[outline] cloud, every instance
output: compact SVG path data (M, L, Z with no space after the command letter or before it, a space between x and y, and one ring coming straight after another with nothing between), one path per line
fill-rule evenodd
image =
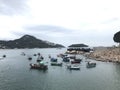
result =
M113 23L119 21L120 21L120 19L116 17L109 19L101 23L104 24L108 24Z
M116 33L119 29L120 31L120 12L118 12L120 7L119 2L119 0L101 0L103 1L89 0L74 0L76 1L70 0L59 0L61 1L55 0L0 0L0 30L3 30L0 34L0 39L15 39L20 37L26 34L32 35L40 39L45 40L51 41L56 43L60 43L64 45L69 45L73 43L84 43L90 45L113 45L113 40L112 38L115 32Z
M27 2L26 4L27 0L0 0L0 14L7 15L21 14L26 8L27 10Z
M114 34L115 33L107 31L103 32L98 31L96 32L97 31L92 31L92 30L85 32L87 31L77 30L72 30L74 31L67 29L63 28L67 31L64 32L64 30L59 31L51 29L42 29L43 30L37 29L39 30L31 29L33 30L27 29L26 31L26 29L22 31L11 31L10 34L13 38L14 35L14 39L16 39L21 37L26 34L32 35L38 38L39 39L48 41L56 43L62 44L66 46L69 46L71 44L80 43L84 43L91 46L98 46L102 45L101 46L114 44L113 38L112 38ZM52 26L50 27L55 27L53 26ZM45 32L43 31L45 30Z
M28 25L22 28L25 30L17 32L12 32L12 34L13 34L20 37L26 34L32 35L38 38L39 39L45 40L53 42L62 44L66 46L69 46L70 44L77 43L84 43L89 45L92 46L97 45L95 46L99 45L97 46L102 45L100 46L105 45L109 45L114 44L112 37L113 37L115 31L116 33L116 30L114 30L111 32L108 30L100 31L102 30L82 30L78 29L80 30L69 29L62 27L58 26L44 25L31 25L33 26Z
M25 29L27 33L28 32L31 33L29 32L36 34L47 35L45 36L56 38L57 37L61 38L59 37L65 37L71 35L72 32L73 34L74 30L65 28L63 27L58 26L46 25L34 25L32 26L28 26L24 27L24 31Z
M65 33L72 31L72 30L61 27L57 26L45 25L36 25L32 26L28 26L24 28L27 30L35 31L39 31L52 32L65 32L63 33L67 32Z

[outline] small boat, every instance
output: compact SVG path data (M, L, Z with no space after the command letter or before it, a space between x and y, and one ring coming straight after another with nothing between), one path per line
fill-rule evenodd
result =
M37 62L41 62L44 58L42 56L38 56L37 61Z
M78 58L80 59L74 59L74 61L80 61L81 63L82 59Z
M54 58L49 59L52 61L50 62L57 62L57 60L58 59Z
M79 61L73 60L75 61L71 61L71 64L80 64L81 61Z
M32 57L28 57L28 60L32 60Z
M32 55L35 56L37 56L37 54Z
M80 70L80 66L78 65L69 65L66 67L70 70Z
M96 67L96 63L94 62L92 62L88 61L86 65L87 68L91 68Z
M61 57L62 58L67 57L67 54L60 54L58 55L57 56L57 57Z
M39 56L42 54L38 53L38 57Z
M49 55L48 58L51 59L51 55Z
M42 70L47 70L48 68L48 66L43 64L30 64L31 69L35 69Z
M72 55L74 56L69 56L70 59L76 59L76 56Z
M37 62L41 62L42 60L41 59L37 59Z
M63 62L69 62L71 60L67 57L64 57L63 60Z
M62 63L55 62L51 62L51 66L62 66Z

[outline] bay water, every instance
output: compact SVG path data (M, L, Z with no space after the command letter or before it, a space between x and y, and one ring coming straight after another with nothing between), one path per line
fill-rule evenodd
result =
M84 56L80 55L80 59L81 57L83 60L80 65L80 70L68 70L66 65L68 65L65 63L64 62L62 67L56 66L51 66L50 64L50 60L48 57L50 54L52 58L53 57L57 58L57 55L61 53L63 53L67 50L65 48L61 49L52 48L54 49L52 49L48 48L46 49L1 49L0 52L0 56L6 55L6 58L2 59L0 59L0 90L120 90L120 66L119 64L103 62L92 60L90 59L88 60L93 61L97 63L96 67L94 68L86 68L86 60ZM37 70L31 70L29 64L32 63L38 63L36 62L37 58L38 57L33 55L39 53L40 53L44 58L44 62L48 65L48 69L47 71ZM32 57L32 61L28 60L28 57ZM26 54L25 56L21 55L24 52ZM59 61L62 61L61 57L60 59L59 57Z

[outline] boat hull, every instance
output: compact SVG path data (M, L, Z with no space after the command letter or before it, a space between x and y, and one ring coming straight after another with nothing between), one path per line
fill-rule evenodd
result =
M70 70L80 70L80 67L78 66L72 66L70 65L66 67Z
M96 67L96 63L87 63L86 67L89 68L91 68Z
M62 66L62 63L53 63L55 62L51 63L51 66Z
M48 66L46 65L40 65L34 64L30 64L30 68L33 69L43 70L47 70L48 68Z

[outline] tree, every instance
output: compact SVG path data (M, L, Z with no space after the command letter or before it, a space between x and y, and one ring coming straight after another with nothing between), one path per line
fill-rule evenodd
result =
M120 31L116 33L115 32L113 39L115 42L119 43L119 55L120 53Z
M120 43L120 31L116 33L115 32L113 39L115 42Z

